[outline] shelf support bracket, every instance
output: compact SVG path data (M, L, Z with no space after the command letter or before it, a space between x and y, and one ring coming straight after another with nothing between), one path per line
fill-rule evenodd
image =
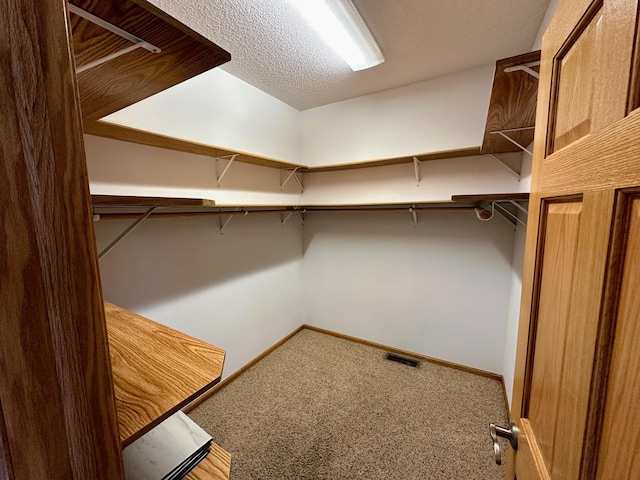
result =
M87 70L107 62L116 58L139 48L143 48L153 53L160 53L161 49L150 43L98 17L75 5L68 3L68 10L73 13L123 38L132 42L134 44L127 47L100 58L76 68L76 73L81 73Z
M416 180L417 186L420 186L421 178L421 164L420 160L416 157L414 155L413 159L415 176Z
M506 73L510 73L516 71L523 71L538 80L539 80L539 73L530 67L539 66L541 62L539 61L535 61L519 65L517 65L505 68L504 71Z
M525 127L501 130L489 132L491 134L498 134L500 135L510 142L515 145L522 150L529 154L533 156L533 152L532 152L513 139L509 137L506 133L521 131L535 129L533 125L532 127Z
M306 211L307 210L302 210L302 212L298 211L295 212L299 219L302 225L304 226L305 223L304 218L304 214Z
M503 166L513 175L520 181L521 179L521 174L511 167L506 163L502 160L490 152L488 155L489 156L495 160L501 165Z
M98 258L99 260L114 247L138 226L148 217L152 214L157 207L152 207L147 210L137 219L131 224L119 235L108 245L99 253Z
M232 154L230 155L222 156L216 158L216 170L217 184L219 188L221 186L221 182L224 177L235 160L239 154ZM219 171L220 164L220 160L228 160L227 163L221 174Z
M302 192L304 192L304 187L300 179L298 178L297 173L300 167L296 167L291 170L290 174L286 177L284 181L281 181L280 189L283 190L284 187L291 179L292 178L296 181ZM280 171L283 172L282 168Z
M223 222L222 217L222 215L218 216L220 235L223 235L225 229L235 215L231 214L230 214L227 219ZM234 212L238 212L242 210L238 207ZM245 210L244 213L245 217L249 212Z
M418 222L417 213L415 209L415 204L411 207L409 208L409 212L411 213L413 218L414 228L417 228L418 226Z
M295 212L292 210L283 218L281 214L281 227L285 227L284 226L287 221Z
M494 201L492 204L492 210L493 212L497 206L497 211L505 218L513 224L516 225L515 221L526 227L527 223L523 221L504 207L498 202Z

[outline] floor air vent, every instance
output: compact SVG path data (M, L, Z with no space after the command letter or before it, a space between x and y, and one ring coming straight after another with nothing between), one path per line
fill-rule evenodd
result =
M409 366L413 367L417 367L421 364L420 363L419 361L404 357L395 354L389 353L387 353L385 358L388 360L403 364Z

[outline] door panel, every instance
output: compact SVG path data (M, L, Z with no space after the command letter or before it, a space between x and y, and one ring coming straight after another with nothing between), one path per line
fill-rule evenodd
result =
M597 478L603 480L614 479L640 479L640 416L638 412L640 404L640 309L640 198L636 197L631 203L627 242L617 315L616 329L609 383L600 448L598 472Z
M556 73L558 86L555 109L556 122L552 146L552 150L558 150L591 133L595 81L597 77L597 49L598 39L602 24L602 12L599 8L593 18L585 25L584 29L566 51L561 53L557 61Z
M520 429L519 448L514 461L518 479L579 480L640 478L640 350L640 259L632 259L640 249L640 194L636 196L631 209L626 191L640 192L640 111L628 112L636 103L637 51L638 0L563 0L543 40L531 197L523 279L523 294L513 397L512 419ZM623 248L627 248L626 263L622 266Z
M541 284L538 312L536 320L536 337L530 396L533 400L528 407L528 416L532 429L536 432L538 444L549 471L553 462L553 448L556 424L562 412L558 412L559 395L561 390L562 372L557 366L563 363L567 326L569 319L570 296L575 268L582 205L578 202L549 204L541 222L545 232L543 242Z

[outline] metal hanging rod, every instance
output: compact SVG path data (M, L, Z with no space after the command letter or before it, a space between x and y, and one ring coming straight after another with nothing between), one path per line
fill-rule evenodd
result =
M523 71L526 73L539 80L539 73L530 67L539 66L541 62L539 61L533 61L535 62L530 62L505 68L504 71L506 73L510 73L516 71Z
M153 213L153 218L165 218L181 216L227 216L265 214L288 214L298 213L302 214L310 212L334 212L338 213L353 212L407 212L409 208L409 213L425 211L464 211L473 210L474 206L462 206L454 205L452 206L417 206L363 207L311 207L307 206L303 207L289 207L266 209L253 209L247 206L241 210L223 211L225 210L187 211L159 211L148 213L144 212L145 218ZM116 219L138 219L141 214L127 213L107 213L103 212L99 215L101 220Z
M109 61L139 48L143 48L153 53L161 53L160 48L144 40L81 8L68 2L68 10L72 13L81 17L133 43L133 45L127 47L88 63L76 68L76 73L80 73Z
M490 205L490 210L486 210L480 207L475 207L476 215L480 221L488 221L492 219L496 211L503 217L513 225L515 226L517 222L526 227L527 223L522 220L507 209L501 205L501 201L493 201ZM509 200L504 203L511 203L526 214L528 211L514 200Z

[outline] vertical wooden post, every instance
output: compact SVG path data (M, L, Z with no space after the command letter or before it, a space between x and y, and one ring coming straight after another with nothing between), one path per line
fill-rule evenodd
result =
M65 0L0 0L0 197L0 414L0 477L14 479L123 479L122 460L118 434L101 290L95 248L78 98Z

